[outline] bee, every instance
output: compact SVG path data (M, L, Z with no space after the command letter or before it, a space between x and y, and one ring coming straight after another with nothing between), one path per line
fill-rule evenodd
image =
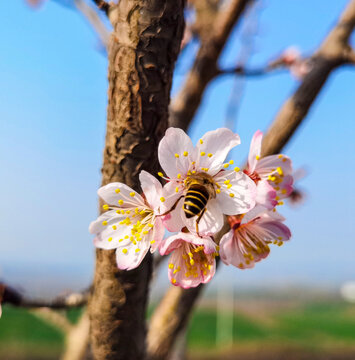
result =
M216 197L216 192L215 188L214 183L211 176L205 173L196 173L188 176L185 181L185 186L187 190L185 195L181 196L175 203L171 209L166 213L164 215L174 210L178 202L184 197L183 210L187 219L197 216L196 223L196 231L199 236L198 225L206 210L206 207L209 200Z

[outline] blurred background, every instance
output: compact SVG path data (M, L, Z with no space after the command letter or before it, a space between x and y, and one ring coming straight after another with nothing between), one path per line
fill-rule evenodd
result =
M100 170L104 145L107 92L107 58L103 39L71 1L25 1L0 1L0 79L0 110L1 222L0 279L28 296L47 297L81 290L89 286L93 277L94 251L88 225L98 213L96 191L100 184ZM251 270L241 270L222 265L201 300L190 325L186 341L189 356L194 359L275 359L355 359L355 243L353 227L354 195L352 180L355 176L354 157L354 133L355 73L352 67L341 67L327 82L305 121L284 150L292 159L299 178L295 186L302 195L298 204L287 202L280 210L293 234L292 240L282 247L273 247L271 256ZM230 67L239 62L250 68L260 68L292 46L297 47L304 57L311 55L335 23L348 0L258 0L233 32L221 59L221 66ZM229 125L240 135L242 142L232 153L235 163L243 166L253 133L258 129L265 131L279 109L301 80L286 69L252 77L223 76L210 83L189 133L195 143L206 131ZM31 311L4 306L0 326L0 359L57 359L65 345L63 332ZM172 98L180 88L198 47L196 39L184 49L175 68ZM152 308L168 286L166 265L162 267L153 284ZM65 314L71 322L75 322L81 310L70 310Z

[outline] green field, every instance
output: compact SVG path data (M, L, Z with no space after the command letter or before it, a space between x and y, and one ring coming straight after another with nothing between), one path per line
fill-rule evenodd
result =
M295 306L274 306L271 310L267 307L253 308L249 311L237 309L234 314L226 314L230 321L233 315L233 327L231 328L233 343L228 345L228 350L221 341L216 347L216 332L217 316L213 307L200 308L194 315L191 321L188 336L188 346L190 353L197 357L205 351L209 354L216 354L220 352L246 351L261 348L266 349L289 348L315 352L345 352L354 355L348 359L355 358L355 306L339 301L333 302L323 302L299 304ZM45 322L29 311L5 306L3 310L3 316L0 321L0 359L53 359L58 358L64 343L64 337L62 333ZM80 310L72 310L66 314L71 321L75 322L79 315ZM208 357L200 355L204 358Z

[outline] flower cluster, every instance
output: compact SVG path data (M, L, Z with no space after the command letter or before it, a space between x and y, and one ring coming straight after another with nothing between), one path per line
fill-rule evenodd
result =
M165 174L157 173L166 182L163 186L155 177L145 171L141 172L139 176L142 193L138 193L123 183L111 183L100 188L97 193L105 203L102 208L106 211L98 219L90 224L90 232L96 234L94 241L96 247L104 249L116 249L117 266L125 271L138 267L148 251L153 252L158 249L161 255L170 255L168 270L169 278L172 284L185 288L195 287L211 280L215 272L216 264L215 258L219 255L224 263L243 269L253 267L255 263L267 257L270 251L269 244L281 245L291 237L290 230L283 224L284 218L276 212L276 207L283 204L283 199L291 195L293 181L291 160L282 154L260 158L262 133L258 130L252 139L247 167L243 170L234 165L234 160L225 161L229 151L240 143L240 138L230 130L223 128L208 132L194 146L184 131L176 128L169 128L159 145L158 152L159 162ZM218 245L217 233L223 228L226 216L231 230L223 235ZM165 229L174 234L164 239Z

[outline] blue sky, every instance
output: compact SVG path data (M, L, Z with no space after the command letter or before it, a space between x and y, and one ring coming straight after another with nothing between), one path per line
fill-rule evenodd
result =
M107 59L98 50L98 41L96 35L79 14L50 1L37 11L31 10L20 0L0 3L0 49L0 156L2 200L0 206L2 232L0 258L1 277L13 279L17 284L25 286L22 274L37 274L67 278L69 282L76 277L88 282L92 275L94 259L92 237L86 229L97 213L96 190L100 183L100 171L104 141L107 95ZM353 164L354 144L354 129L355 72L351 67L338 70L330 78L306 120L286 148L285 153L292 157L295 168L305 167L309 174L299 184L307 193L306 203L295 210L286 206L282 210L293 233L292 241L281 248L275 248L269 258L249 271L223 268L218 278L226 276L237 284L290 283L329 285L355 278L354 260L355 246L353 227L354 193L351 185L355 172ZM249 65L258 67L290 45L296 45L306 53L312 53L335 22L347 1L315 0L268 0L262 2L254 52ZM287 72L246 80L236 127L243 143L233 152L234 160L243 165L252 135L256 129L266 130L280 107L298 84ZM208 89L190 132L195 141L205 132L224 125L227 101L234 81L233 77L224 77L214 81ZM223 54L221 65L232 65L238 57L240 28L234 32L231 43ZM189 62L185 57L179 67L174 82L173 94L180 87L182 78L181 72ZM40 288L40 276L30 278Z

